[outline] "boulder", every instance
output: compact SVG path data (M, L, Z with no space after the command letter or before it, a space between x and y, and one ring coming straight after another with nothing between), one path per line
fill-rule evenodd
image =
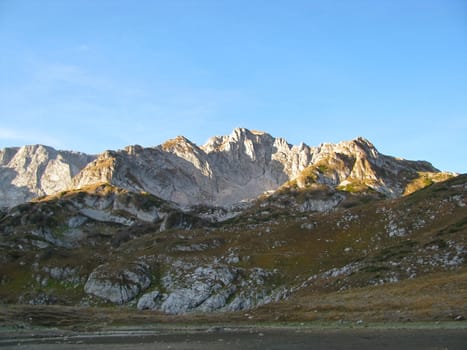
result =
M206 283L200 282L195 282L191 288L184 288L178 289L171 293L166 300L161 304L161 310L169 314L178 314L185 313L196 308L198 306L211 296L212 290L212 286Z
M236 288L233 284L238 274L237 270L224 266L202 266L195 269L192 273L179 276L176 284L166 284L169 294L160 307L161 310L169 314L177 314L186 313L192 311L213 311L224 308L229 297L235 292ZM165 280L171 281L172 277Z
M150 272L145 264L139 263L135 263L123 268L116 268L108 264L98 266L90 275L84 287L85 292L116 304L123 304L135 298L141 292L148 288L151 283L151 279Z

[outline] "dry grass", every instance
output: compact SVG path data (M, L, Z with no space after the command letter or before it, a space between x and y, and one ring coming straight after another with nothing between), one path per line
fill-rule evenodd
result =
M355 288L341 292L317 293L311 288L301 290L290 299L276 305L265 306L254 312L262 319L273 318L290 321L343 320L387 321L419 321L454 320L458 315L467 315L467 267L459 271L448 273L437 273L409 280L405 280L397 283L359 288Z
M352 289L343 292L317 293L310 288L301 290L286 301L266 305L254 310L232 313L211 313L179 315L167 315L159 312L147 311L138 311L130 307L80 307L51 305L47 306L31 305L0 305L0 326L53 326L92 329L104 326L161 324L190 324L194 325L211 324L228 324L286 322L340 322L363 320L367 322L447 321L452 321L459 315L467 315L467 267L460 271L449 273L440 273L387 285Z
M419 177L414 179L408 183L404 191L403 196L408 195L433 184L440 182L445 181L453 177L454 175L450 173L446 173L442 172L438 173L424 172L419 172Z

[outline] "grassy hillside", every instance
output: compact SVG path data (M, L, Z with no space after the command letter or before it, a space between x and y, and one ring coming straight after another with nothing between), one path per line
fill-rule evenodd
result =
M63 224L79 214L79 201L85 203L98 196L107 199L112 196L145 210L154 208L177 211L156 199L143 194L133 194L106 187L61 195L18 207L0 220L1 230L0 301L4 304L55 304L86 307L112 307L112 304L85 293L83 287L91 272L98 266L104 264L117 272L137 260L149 265L151 276L150 290L166 291L164 276L180 280L200 266L227 266L238 271L235 296L245 290L259 294L282 290L281 299L248 311L255 319L272 321L317 320L450 320L467 316L467 198L467 175L436 183L399 199L383 199L371 192L347 194L336 208L320 212L303 210L299 204L310 198L328 198L337 192L311 186L296 191L284 190L273 199L269 197L259 201L242 215L221 223L197 222L185 230L176 224L161 232L161 219L152 223L138 221L127 212L112 212L135 220L131 226L120 222L104 222L90 218L76 228L85 233L84 238L69 246L60 244L60 235L70 235L70 227ZM264 278L248 284L252 270L264 272ZM118 309L136 313L136 298ZM58 240L46 239L44 233L51 231ZM209 321L223 316L198 316ZM197 319L196 314L190 314L187 319ZM44 245L32 243L40 239Z

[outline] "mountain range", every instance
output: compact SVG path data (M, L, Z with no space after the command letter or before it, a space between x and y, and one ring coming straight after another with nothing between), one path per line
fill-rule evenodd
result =
M200 147L181 136L154 147L129 146L122 150L105 152L97 156L67 151L58 151L50 147L38 145L4 149L0 151L0 206L10 207L41 196L100 183L106 183L134 192L146 192L183 207L202 205L228 207L253 200L261 194L274 191L287 182L296 179L299 187L305 186L304 179L336 188L362 186L390 197L398 197L405 193L410 185L422 176L434 180L439 171L427 162L404 160L380 154L371 142L361 137L336 144L322 144L316 147L310 147L303 143L294 147L282 138L275 138L266 133L239 128L227 136L213 137L204 145Z
M357 319L362 317L381 320L432 319L463 319L467 313L467 266L467 176L441 172L425 161L411 161L380 154L371 142L361 137L348 141L311 147L305 144L294 146L267 133L239 128L227 136L214 137L201 147L181 136L154 147L133 146L96 155L56 150L46 146L27 146L0 150L0 302L6 305L67 305L83 308L119 305L130 312L147 310L156 315L248 311L256 317L271 320Z

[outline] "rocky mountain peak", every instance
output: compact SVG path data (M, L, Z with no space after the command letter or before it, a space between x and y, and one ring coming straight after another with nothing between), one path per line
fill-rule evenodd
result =
M197 148L199 147L185 137L183 136L177 136L176 138L170 139L165 142L160 146L163 150L168 152L193 151L193 149Z
M348 142L347 142L349 149L354 152L357 156L364 157L370 160L374 160L378 158L380 154L376 148L368 139L362 137L358 137Z
M85 186L90 184L101 183L108 183L112 182L113 174L115 170L117 162L118 153L114 151L106 151L84 167L72 180L72 185L67 188L81 188Z
M250 130L245 128L235 128L229 136L230 140L235 141L239 141L250 140L258 142L265 141L263 140L268 139L270 140L274 138L269 134L263 131L254 130Z
M272 136L265 132L259 131L253 131L243 128L235 128L229 136L215 136L209 139L207 143L202 148L206 153L228 151L235 149L243 150L246 148L250 150L256 145L272 145L275 139Z
M76 152L64 151L58 151L50 147L42 145L29 145L27 146L3 149L0 153L0 207L17 205L38 196L50 194L64 190L72 186L72 179L87 164L95 158L94 156Z
M323 143L319 145L316 149L315 156L321 158L333 156L336 154L343 154L355 156L363 158L376 158L380 155L378 151L374 145L368 140L362 137L358 137L349 141L343 141L336 144L330 143Z
M141 152L143 149L143 147L139 145L130 145L126 147L125 146L124 151L127 153L134 156Z

